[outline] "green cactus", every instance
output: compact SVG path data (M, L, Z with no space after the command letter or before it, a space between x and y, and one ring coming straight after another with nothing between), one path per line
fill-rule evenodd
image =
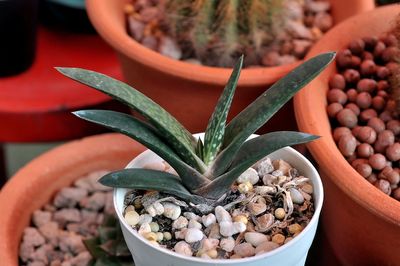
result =
M261 58L264 53L263 48L273 42L280 30L284 27L287 20L287 10L286 6L291 1L299 1L297 0L248 0L244 1L236 0L166 0L165 24L169 26L170 34L183 46L193 53L202 62L207 65L214 65L224 67L231 67L241 54ZM219 60L215 61L216 55Z
M197 140L175 119L166 111L138 91L121 82L101 74L92 71L74 68L57 68L61 73L75 80L101 91L126 104L144 116L147 120L139 120L129 115L111 111L99 110L86 110L74 112L76 116L104 126L127 135L141 143L160 156L174 168L180 177L164 172L146 169L126 169L110 173L101 178L100 182L105 186L150 190L156 190L173 195L199 206L198 210L211 211L230 190L237 177L259 160L274 151L283 147L307 142L316 139L316 136L298 132L274 132L259 136L247 141L248 137L263 125L299 90L319 74L334 58L335 53L325 53L306 61L272 86L226 125L227 116L243 63L243 55L238 61L210 119L205 134L204 145L201 140Z

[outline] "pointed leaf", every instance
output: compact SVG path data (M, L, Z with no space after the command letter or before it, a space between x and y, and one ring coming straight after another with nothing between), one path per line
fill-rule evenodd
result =
M226 121L240 74L241 69L243 64L243 54L234 67L233 71L226 86L225 87L223 92L219 99L215 109L210 119L205 133L204 142L204 153L203 162L207 165L214 160L217 153L222 145L225 131Z
M211 176L218 176L225 172L232 162L233 158L247 138L263 125L298 91L313 79L332 62L335 54L332 52L319 55L305 62L277 82L268 89L251 104L240 113L227 125L224 141L224 149L215 160L215 165L212 166L212 172Z
M115 131L126 135L136 140L157 154L172 166L181 178L183 183L190 189L194 189L199 187L208 183L209 181L197 171L188 165L167 145L159 137L152 128L145 123L137 119L130 115L113 111L105 110L84 110L80 111L77 111L73 113L77 116L88 121L104 126Z
M84 239L83 242L86 248L92 256L92 257L97 259L98 258L104 257L108 255L102 248L101 250L100 244L101 244L98 238L90 238L88 239Z
M256 162L271 153L281 148L288 146L305 143L319 138L320 137L300 132L278 131L259 136L253 139L246 141L240 149L233 161L232 166L228 172L218 177L208 185L194 192L197 194L216 199L220 197L230 189L230 187L239 176Z
M202 140L200 139L202 138L198 138L197 143L196 153L198 157L202 159L204 162L204 145Z
M181 157L188 161L188 163L199 170L204 171L204 165L195 154L195 141L191 134L172 116L168 112L146 96L137 90L122 82L102 74L88 70L76 68L56 68L59 72L68 77L89 86L106 94L136 110L149 120L152 125L160 132L160 136L164 138L174 149Z
M135 168L131 168L113 172L106 175L102 177L99 181L102 184L106 186L121 188L127 188L145 190L155 190L166 193L171 194L188 201L195 203L201 200L196 195L192 195L181 183L181 182L177 176L164 172L147 169Z

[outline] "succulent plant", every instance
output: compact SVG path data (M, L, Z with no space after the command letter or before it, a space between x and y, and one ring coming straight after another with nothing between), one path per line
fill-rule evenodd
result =
M235 0L207 1L209 0L167 0L165 3L165 24L169 25L169 30L171 35L190 51L194 51L196 58L208 65L215 63L221 67L231 67L241 53L261 58L264 52L261 48L272 43L288 20L290 9L286 7L291 3L297 4L298 0L249 0L245 1ZM214 61L216 55L218 60Z
M90 238L83 241L88 251L89 251L93 258L89 265L90 266L130 266L134 265L132 257L126 244L123 237L119 222L116 217L110 215L106 215L101 226L97 229L98 231L98 236L96 237Z
M268 89L226 125L227 116L239 77L243 62L243 57L240 58L235 67L210 119L205 133L204 142L200 139L196 139L173 117L165 110L135 89L122 82L92 71L74 68L57 68L62 74L105 93L127 105L140 113L146 120L140 120L130 115L107 110L85 110L74 112L76 116L107 127L115 131L125 134L141 143L157 154L172 166L179 176L165 172L146 169L127 169L116 171L106 175L99 180L105 186L150 190L154 190L173 195L197 206L208 206L207 211L219 204L230 190L231 186L239 176L256 162L272 152L286 146L304 143L318 138L310 134L288 131L272 132L247 140L252 134L269 120L294 94L319 74L334 59L335 53L326 53L317 56L303 63Z

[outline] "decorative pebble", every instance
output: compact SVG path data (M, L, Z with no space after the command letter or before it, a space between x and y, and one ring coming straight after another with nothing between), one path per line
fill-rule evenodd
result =
M228 237L234 235L236 232L236 230L232 222L228 221L223 221L219 223L219 231L222 236Z
M290 164L285 161L281 159L277 159L279 160L274 160L272 163L274 167L275 170L279 170L281 171L283 175L287 176L289 172L289 170L293 167Z
M145 223L141 225L138 231L139 234L143 235L147 233L150 233L151 232L151 228L149 224L147 223Z
M201 248L203 251L207 251L212 250L218 247L219 241L218 239L212 239L204 238L201 242Z
M254 232L246 232L244 235L246 241L255 247L259 246L260 244L269 240L268 236L262 233Z
M188 224L188 228L193 228L202 229L202 227L201 223L200 223L197 221L193 219L191 219Z
M172 238L172 236L170 232L164 232L163 234L163 238L167 241L171 240Z
M313 186L311 184L305 183L307 184L303 184L301 187L301 190L305 192L306 193L311 195L313 192Z
M256 170L252 168L248 168L247 170L240 175L237 179L237 181L239 184L248 182L252 184L253 185L257 184L258 180L259 182L259 177L257 172Z
M245 194L249 192L253 189L253 185L249 182L247 181L238 185L238 191L243 194Z
M252 215L256 216L260 214L265 212L267 208L267 206L266 204L261 202L262 203L254 202L249 202L246 207L250 212Z
M284 219L284 218L286 215L286 213L284 209L282 208L277 208L274 213L275 217L276 218L280 220Z
M216 222L216 218L214 214L211 213L207 215L203 215L201 218L201 220L204 226L207 227L212 224Z
M288 231L292 234L297 234L299 233L303 230L302 226L297 223L295 223L288 226Z
M172 203L166 202L163 203L164 210L163 214L164 216L173 220L175 220L180 216L181 212L181 208L178 206Z
M270 159L271 158L266 158L261 161L256 165L258 174L263 177L264 176L273 172L274 170L273 164L272 163Z
M271 240L275 243L281 245L283 244L285 240L285 236L283 234L277 233L279 234L275 234L272 238Z
M256 247L255 251L256 255L271 251L279 247L279 245L278 244L271 241L265 241Z
M171 58L179 60L182 56L182 52L177 44L173 39L166 37L164 37L161 42L159 48L159 52L162 54Z
M156 222L152 222L149 224L152 232L158 232L159 230L159 224Z
M193 243L201 240L204 236L203 232L200 229L196 228L188 228L185 235L185 241L188 243Z
M128 211L127 213L126 211L124 218L125 220L128 224L129 225L133 227L134 226L137 224L138 224L139 220L139 214L135 211Z
M221 238L220 229L220 227L218 223L215 223L211 225L207 228L207 230L209 229L208 237L210 238L219 239Z
M293 203L298 204L303 204L304 200L304 198L302 194L296 189L294 188L290 188L289 190L291 198Z
M240 256L241 257L247 257L254 256L255 252L255 249L251 244L247 243L243 243L236 245L234 248L234 253Z
M177 231L175 231L175 238L178 239L184 239L186 235L187 231L187 228L184 228L184 229Z
M139 216L139 219L138 224L141 225L145 223L150 224L152 221L152 216L148 214L143 214Z
M275 187L269 186L255 186L254 189L255 193L259 194L260 195L274 194L277 191Z
M273 224L274 220L274 216L272 214L268 213L265 214L261 216L256 219L258 223L256 226L256 231L260 232L264 232L269 229L269 227Z
M185 217L189 220L193 219L197 221L200 221L201 219L201 217L191 212L184 212L183 215Z
M233 250L235 246L235 239L234 241L233 237L229 237L225 238L222 238L220 242L220 245L221 249L225 250L225 251L229 252L233 251Z
M248 221L248 218L244 215L238 215L234 217L233 220L235 222L240 222L246 225L247 225Z
M164 239L164 234L161 232L156 232L157 237L157 241L160 242Z
M239 233L241 233L245 231L247 227L245 223L241 222L234 222L233 224L234 230L235 228L234 234Z
M221 206L217 206L215 209L215 215L218 222L218 223L225 222L232 222L232 218L228 211L227 211Z
M179 253L180 254L188 256L192 256L193 254L192 250L189 244L184 241L180 241L176 243L174 247L175 252Z
M157 241L158 238L156 233L152 232L147 232L149 233L144 233L142 234L147 240L152 241Z
M187 218L186 218L182 216L178 217L174 222L173 220L172 227L172 228L176 229L180 229L184 228L188 226L188 222Z

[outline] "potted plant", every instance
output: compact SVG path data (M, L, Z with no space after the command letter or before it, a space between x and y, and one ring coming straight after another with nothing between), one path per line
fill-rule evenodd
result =
M372 264L377 265L390 265L398 263L400 256L397 252L393 252L393 248L399 245L400 203L382 192L374 186L348 163L336 145L332 135L332 130L326 110L327 106L327 94L329 86L329 79L338 71L333 63L326 71L295 97L295 110L299 128L305 132L319 135L323 137L307 146L319 166L325 189L326 195L325 208L322 217L323 232L337 257L343 264L356 265ZM367 13L359 15L347 20L336 27L322 38L310 52L309 57L328 49L339 51L345 48L354 40L372 36L379 36L390 31L400 11L398 4L379 8Z
M99 33L117 52L121 63L124 76L128 84L134 85L141 89L144 93L161 105L179 120L192 132L199 132L205 128L209 117L213 109L213 105L230 73L230 69L201 66L175 60L166 57L143 46L130 37L126 30L126 21L123 10L125 5L128 1L123 0L117 1L97 1L89 0L86 5L91 21ZM243 70L242 77L238 84L237 97L232 106L231 115L235 115L263 92L265 87L270 85L294 68L298 63L275 67L250 68ZM331 9L334 23L338 23L345 18L357 13L372 9L374 5L373 0L338 1L330 1L332 7ZM288 105L267 125L267 129L292 129L296 126L292 115L292 106ZM191 119L195 115L197 120Z
M240 265L259 265L263 263L286 265L303 264L315 233L319 212L322 206L322 188L319 183L318 174L309 162L300 154L289 148L270 153L286 146L308 142L318 137L298 132L273 132L246 140L300 89L322 71L334 57L334 53L326 53L315 57L299 66L275 84L225 126L227 116L243 63L243 56L239 59L219 100L205 132L203 140L194 137L173 117L161 107L135 89L119 81L92 71L74 68L57 68L61 73L75 80L92 87L126 104L141 114L145 121L118 112L99 110L86 110L75 112L77 116L130 136L161 156L166 163L149 151L141 155L131 163L133 167L107 174L99 181L104 185L116 187L114 199L116 209L127 244L133 255L136 265L155 265L161 261L175 265L213 265L217 264ZM253 164L262 159L257 166ZM267 155L271 158L263 159Z
M131 159L144 150L143 146L120 134L113 133L89 137L61 145L38 157L19 170L7 183L2 189L0 195L0 206L4 213L0 218L0 235L3 240L0 245L0 265L4 265L15 266L19 265L18 252L24 228L29 226L32 213L48 203L57 191L72 184L76 179L94 171L105 170L115 170L124 167Z

